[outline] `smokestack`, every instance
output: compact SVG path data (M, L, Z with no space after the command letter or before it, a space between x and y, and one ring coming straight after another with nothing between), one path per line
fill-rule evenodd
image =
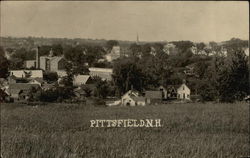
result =
M36 50L36 69L39 69L40 67L40 60L39 57L40 59L39 54L39 49L41 48L37 47L35 50Z

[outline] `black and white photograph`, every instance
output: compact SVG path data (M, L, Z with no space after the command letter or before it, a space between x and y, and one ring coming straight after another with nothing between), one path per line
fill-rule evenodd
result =
M249 2L245 1L0 1L0 111L1 143L0 158L250 158L250 81L249 74L250 70L249 45Z

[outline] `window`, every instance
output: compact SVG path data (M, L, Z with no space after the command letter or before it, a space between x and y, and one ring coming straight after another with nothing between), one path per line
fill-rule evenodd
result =
M183 85L183 90L185 90L185 87Z

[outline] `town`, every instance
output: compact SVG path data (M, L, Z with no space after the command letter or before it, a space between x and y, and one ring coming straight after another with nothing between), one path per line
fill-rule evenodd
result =
M208 44L185 41L158 43L150 43L140 42L137 34L137 41L127 46L120 46L119 42L114 40L107 41L103 47L99 45L91 46L80 44L77 40L66 46L59 45L39 45L35 47L35 40L39 43L39 39L26 38L20 41L17 39L2 38L3 44L10 45L16 42L21 46L15 48L5 47L2 48L2 59L8 60L8 69L6 66L6 76L1 78L1 101L14 102L34 101L53 102L83 102L88 98L95 97L104 100L102 103L108 106L122 105L125 106L143 106L147 105L174 102L208 101L215 100L216 95L208 94L217 92L206 92L214 87L209 87L208 83L204 83L213 72L212 67L216 64L215 60L222 60L226 61L233 57L232 49L242 50L244 57L249 56L249 50L247 41L235 39L219 44L212 42ZM247 90L242 89L237 93L241 99L247 96ZM199 89L202 85L205 89ZM134 64L139 62L141 65ZM204 60L204 64L200 63ZM151 63L154 61L158 63Z
M249 3L242 1L85 1L1 1L0 30L0 85L1 143L0 158L201 158L226 158L249 157L249 114L250 92L249 19Z

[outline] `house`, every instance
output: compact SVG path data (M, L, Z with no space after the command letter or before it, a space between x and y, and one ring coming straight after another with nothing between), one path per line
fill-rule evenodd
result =
M163 99L167 99L167 90L164 86L160 86L157 90L159 90L160 91L162 95L162 99L165 100Z
M171 99L177 99L177 88L180 86L178 85L168 85L166 89L167 89L167 99L173 100Z
M84 84L87 84L91 82L91 77L88 75L76 75L78 76L74 76L73 81L73 85L76 86L80 86Z
M190 94L191 92L188 86L184 83L180 85L169 85L165 88L166 87L161 86L158 88L162 93L163 99L172 100L177 99L186 100L190 100Z
M26 68L30 68L34 67L35 69L36 64L36 60L26 60L25 62L25 66Z
M10 97L15 99L18 100L28 99L29 97L29 92L33 86L36 89L40 89L40 86L37 84L21 83L14 83L9 85L9 89Z
M122 96L121 100L121 104L125 106L144 106L146 105L146 101L145 97L139 96L139 92L132 90L130 90Z
M177 54L177 50L176 46L172 43L168 43L165 45L164 46L163 50L166 54L171 55Z
M161 102L164 96L162 92L160 91L146 91L145 93L146 103L148 104L157 103Z
M89 70L90 71L89 74L92 78L93 77L97 76L101 78L102 80L111 81L112 79L112 77L113 69L107 68L102 68L90 67Z
M120 57L121 55L120 50L120 46L113 46L111 52L106 55L105 54L105 59L109 62L110 62Z
M43 78L43 71L41 70L10 70L10 76L14 76L18 78Z
M186 84L184 83L182 84L181 84L177 90L177 99L188 100L190 100L190 90Z

